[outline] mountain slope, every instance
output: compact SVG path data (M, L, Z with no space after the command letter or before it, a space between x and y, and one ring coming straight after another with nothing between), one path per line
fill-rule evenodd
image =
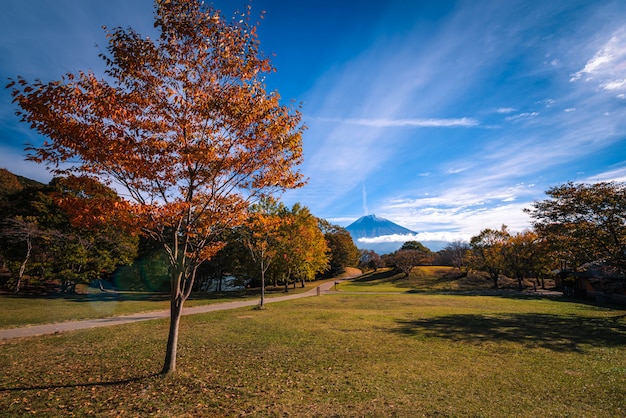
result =
M417 234L415 232L396 224L386 219L378 217L375 215L368 215L360 218L345 228L347 229L355 241L359 238L370 238L388 235L400 235Z
M357 248L372 250L379 254L384 254L393 252L399 249L405 241L417 240L410 235L417 235L417 233L384 218L378 217L375 215L368 215L360 218L345 228L350 233ZM445 241L422 241L421 243L432 251L439 251L449 243ZM390 237L390 240L382 240L378 242L372 242L366 243L358 240L362 238L374 238L395 235L400 237Z

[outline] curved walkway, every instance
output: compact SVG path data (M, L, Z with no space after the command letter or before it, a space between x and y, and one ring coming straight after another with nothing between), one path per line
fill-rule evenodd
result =
M102 327L157 319L169 318L170 310L164 310L162 311L146 312L128 315L105 318L66 322L50 324L36 325L9 329L0 329L0 340L43 335L83 329ZM183 309L182 315L190 315L259 305L259 299L251 299L249 300L229 302L186 308ZM290 300L318 295L325 293L329 293L334 285L335 281L328 281L306 292L268 298L265 298L265 304ZM336 280L337 282L347 279L345 278Z

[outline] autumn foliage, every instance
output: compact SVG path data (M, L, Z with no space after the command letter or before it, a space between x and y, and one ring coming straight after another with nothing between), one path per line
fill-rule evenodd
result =
M250 24L251 10L227 20L216 10L197 1L157 0L155 4L155 26L160 34L158 39L149 39L128 28L105 29L109 44L104 58L107 68L102 78L91 72L65 75L60 81L47 82L18 79L9 84L23 121L47 138L42 146L30 146L30 159L47 164L55 174L96 178L123 190L123 199L97 210L100 220L115 219L162 243L169 257L172 289L172 326L164 372L174 371L178 322L183 303L191 291L197 267L221 249L220 232L241 223L251 200L259 196L302 185L302 176L295 168L302 160L301 116L298 110L281 104L279 94L266 92L263 79L273 69L268 59L260 53L255 24ZM81 207L81 217L95 213Z

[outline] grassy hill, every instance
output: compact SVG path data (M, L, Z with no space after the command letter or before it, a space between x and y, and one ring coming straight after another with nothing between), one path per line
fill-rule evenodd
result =
M400 292L482 292L491 290L493 286L492 280L483 276L475 274L470 274L466 276L461 275L458 269L445 266L418 266L413 269L408 277L389 268L381 269L367 273L355 280L341 284L339 288L344 291ZM500 282L501 290L510 290L517 289L517 281L503 277ZM534 285L530 281L526 281L524 286L531 287ZM552 282L546 284L551 287Z

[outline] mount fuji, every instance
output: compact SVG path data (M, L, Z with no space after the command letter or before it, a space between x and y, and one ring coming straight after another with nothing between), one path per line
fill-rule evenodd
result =
M345 228L350 234L357 248L372 250L379 254L384 254L393 252L397 250L407 241L413 241L417 240L417 233L407 228L401 226L389 220L373 215L367 215L358 219ZM421 243L433 251L438 251L444 247L449 243L442 241L427 241Z

